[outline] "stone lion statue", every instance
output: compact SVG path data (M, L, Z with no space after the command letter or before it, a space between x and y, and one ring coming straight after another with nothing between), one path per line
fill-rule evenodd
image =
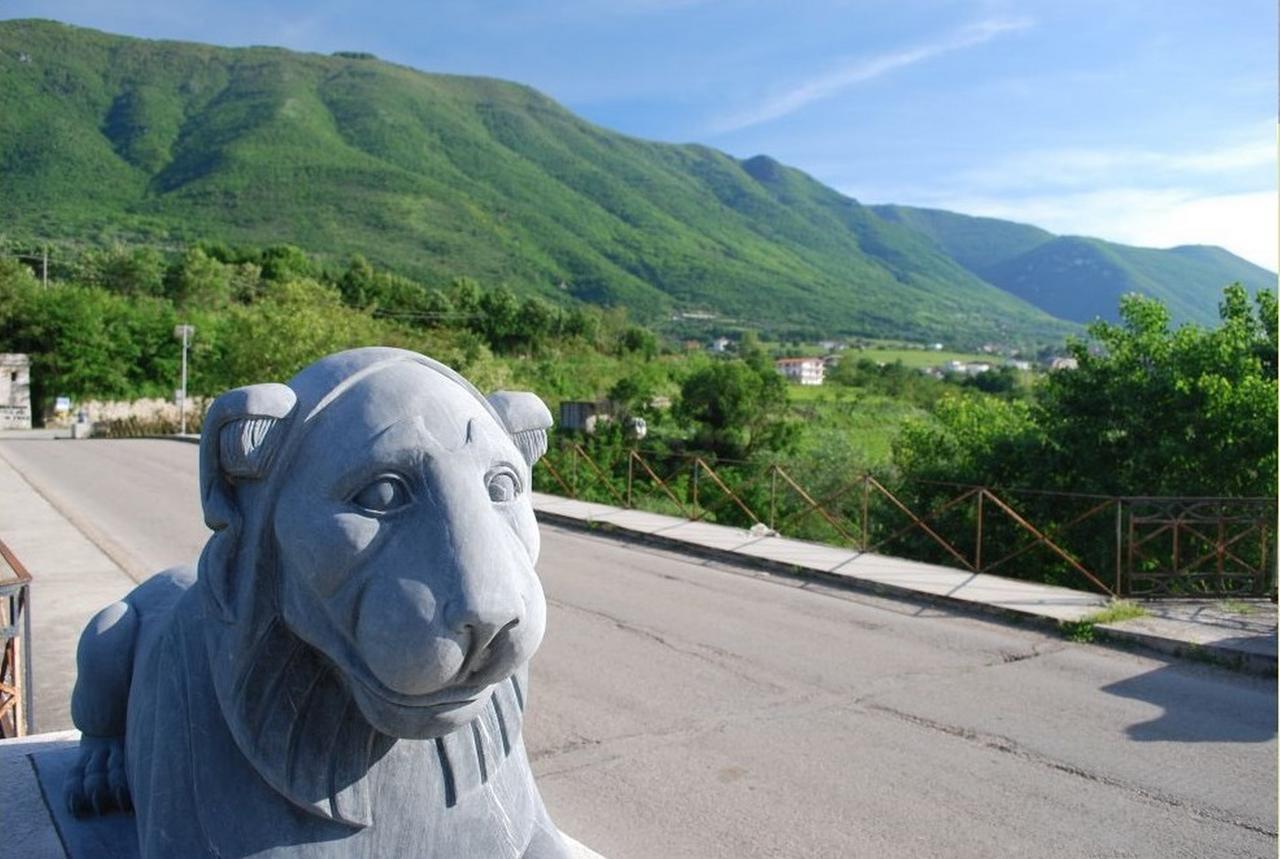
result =
M545 601L535 569L540 539L530 500L531 465L545 452L550 413L533 393L497 393L485 398L461 376L427 357L398 349L366 348L330 355L302 371L287 384L258 384L226 392L209 409L200 445L200 489L205 521L213 531L197 566L163 571L96 616L81 637L71 715L82 734L79 759L67 780L65 799L75 813L134 810L142 857L560 857L567 852L534 783L520 731L528 693L528 663L544 635Z

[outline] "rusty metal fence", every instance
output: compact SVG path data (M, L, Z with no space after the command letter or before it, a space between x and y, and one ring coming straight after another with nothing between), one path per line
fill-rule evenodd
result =
M32 705L33 694L32 669L30 654L31 632L30 597L31 576L4 543L0 541L0 739L26 735L33 730Z
M1092 589L1112 596L1175 597L1265 596L1275 588L1276 499L1139 498L1031 490L924 481L887 481L870 474L846 475L824 472L820 467L723 461L700 455L617 447L589 452L581 442L570 440L548 452L535 471L536 488L552 494L754 529L760 531L948 565L967 570Z

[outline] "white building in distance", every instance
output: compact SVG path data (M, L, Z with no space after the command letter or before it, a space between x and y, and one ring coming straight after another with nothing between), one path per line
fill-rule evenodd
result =
M775 369L790 381L805 385L819 385L823 384L825 372L825 365L822 358L780 358L775 360Z

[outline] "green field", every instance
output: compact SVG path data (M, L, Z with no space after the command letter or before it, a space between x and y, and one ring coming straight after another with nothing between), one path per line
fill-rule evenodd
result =
M864 394L854 389L841 389L833 386L826 391L831 398L793 404L794 412L805 424L794 459L807 465L800 470L817 486L820 476L830 472L852 475L866 471L882 471L892 466L892 442L908 419L927 419L928 414L925 410L885 396ZM816 386L808 390L822 390Z
M865 358L878 363L889 363L900 362L906 366L916 368L939 366L953 360L964 362L977 361L986 362L997 365L1003 361L1002 356L996 355L942 350L938 351L918 349L887 349L866 349L841 353L846 357L850 357L854 360Z
M981 361L997 366L1005 360L999 356L950 351L939 351L899 348L849 350L841 354L843 359L857 361L863 359L885 364L900 362L907 367L914 368L939 367L952 360L964 362ZM788 399L794 403L827 402L839 402L858 395L850 389L830 383L818 386L809 386L792 383L788 385Z

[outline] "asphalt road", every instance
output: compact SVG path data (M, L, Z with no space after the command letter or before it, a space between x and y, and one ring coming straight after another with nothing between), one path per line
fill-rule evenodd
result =
M607 857L1016 856L1275 857L1277 850L1277 683L1202 665L1169 662L1065 641L1039 632L816 586L545 525L541 570L550 608L547 638L535 661L527 740L544 795L559 826ZM198 510L195 446L165 441L4 441L0 453L108 547L116 561L137 572L195 558L205 535Z

